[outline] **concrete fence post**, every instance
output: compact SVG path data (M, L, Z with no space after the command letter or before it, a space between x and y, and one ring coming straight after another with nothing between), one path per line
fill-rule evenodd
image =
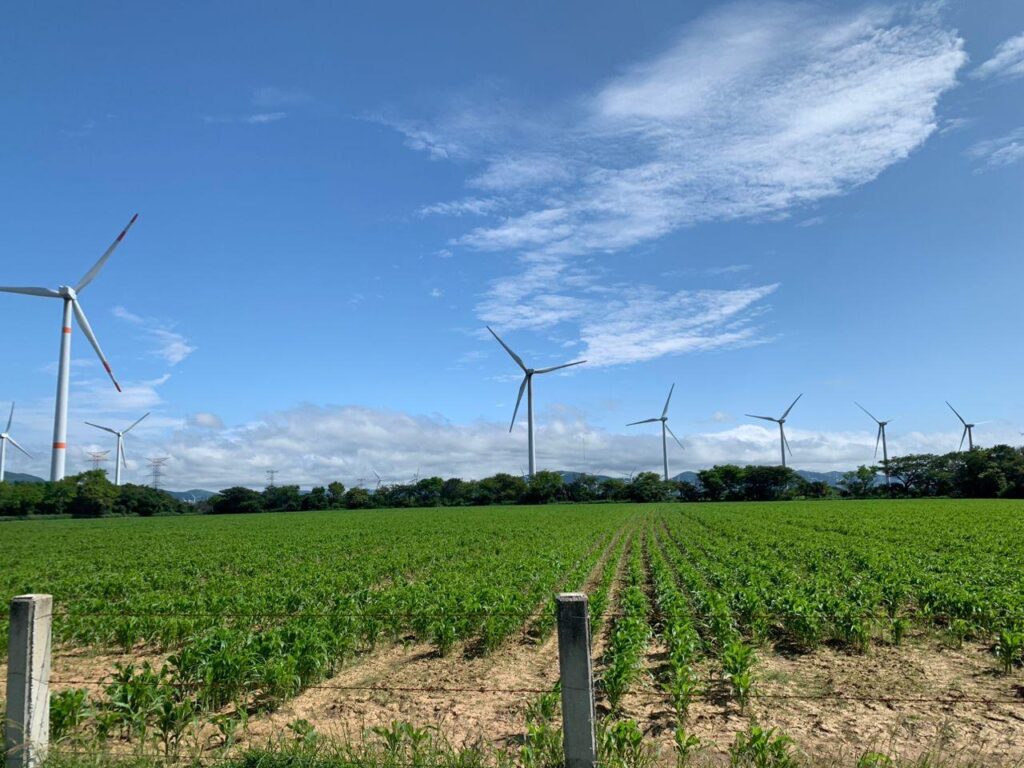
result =
M562 701L564 749L567 768L595 768L597 760L595 725L595 712L588 599L583 593L562 593L556 598L560 674Z
M7 768L35 768L46 759L49 733L49 687L51 652L52 595L30 594L14 597L10 606L10 617L6 695L6 715L4 745Z

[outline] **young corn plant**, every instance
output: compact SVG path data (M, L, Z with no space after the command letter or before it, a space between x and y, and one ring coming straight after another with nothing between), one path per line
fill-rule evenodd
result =
M737 733L733 744L729 750L730 768L795 768L798 764L792 752L792 740L785 734L773 729L767 729L755 724L750 727L749 731Z
M1000 630L994 650L996 656L1000 663L1005 674L1012 672L1013 668L1024 660L1024 631L1009 628Z
M731 690L732 695L739 705L741 712L745 711L753 686L753 674L752 669L755 659L754 649L739 639L735 639L726 646L722 653L721 660L723 675Z

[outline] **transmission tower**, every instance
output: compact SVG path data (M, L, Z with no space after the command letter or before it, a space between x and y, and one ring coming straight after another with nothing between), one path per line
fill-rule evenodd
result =
M107 450L105 451L89 452L88 455L92 463L92 470L99 470L102 463L107 461L107 457L110 452L111 451Z
M268 487L275 487L275 478L278 470L272 469L266 470L267 484Z
M164 466L170 457L156 457L147 459L151 472L151 484L154 489L160 489Z

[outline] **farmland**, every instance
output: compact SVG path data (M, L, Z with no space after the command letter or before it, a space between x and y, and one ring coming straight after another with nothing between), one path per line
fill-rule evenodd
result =
M1024 651L1024 503L1007 501L928 500L880 502L618 505L326 512L251 516L29 522L0 525L0 590L5 598L30 591L54 594L55 692L82 689L93 703L76 714L72 694L56 694L65 737L74 740L100 733L112 744L148 733L168 751L190 729L212 728L237 715L254 738L298 721L326 729L332 720L347 732L397 719L432 725L443 712L453 739L500 738L525 729L522 712L558 678L553 647L553 592L582 589L591 595L600 709L608 723L633 721L670 756L678 734L695 738L713 755L754 720L787 729L807 754L860 753L890 745L908 755L927 751L950 718L963 725L947 747L1005 762L1022 756L1021 662ZM900 730L903 717L914 719L915 730ZM444 687L464 690L458 702Z

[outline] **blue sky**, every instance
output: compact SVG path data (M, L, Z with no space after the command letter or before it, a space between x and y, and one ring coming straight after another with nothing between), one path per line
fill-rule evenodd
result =
M69 469L84 467L84 451L107 446L81 420L121 424L153 410L128 445L131 478L142 479L145 455L168 455L171 486L259 484L267 467L280 469L278 480L302 483L434 473L474 476L525 466L525 432L507 429L518 383L514 364L483 330L487 322L536 367L586 357L589 365L537 380L539 466L620 473L659 466L657 429L622 425L658 413L671 382L677 383L670 422L687 446L672 456L673 469L776 460L775 436L742 413L782 411L798 392L806 393L789 420L796 467L847 468L871 459L875 433L852 399L891 419L894 451L955 449L960 434L947 397L971 420L993 420L976 431L980 444L1017 440L1024 425L1018 349L1024 198L1024 6L1014 0L908 3L483 4L249 5L244 15L230 4L66 4L62 10L11 7L0 32L2 189L0 284L49 286L77 281L136 210L141 218L82 302L126 392L114 392L80 333L74 336ZM0 294L7 360L0 399L19 401L14 433L38 458L12 458L10 469L45 473L59 335L57 303Z

